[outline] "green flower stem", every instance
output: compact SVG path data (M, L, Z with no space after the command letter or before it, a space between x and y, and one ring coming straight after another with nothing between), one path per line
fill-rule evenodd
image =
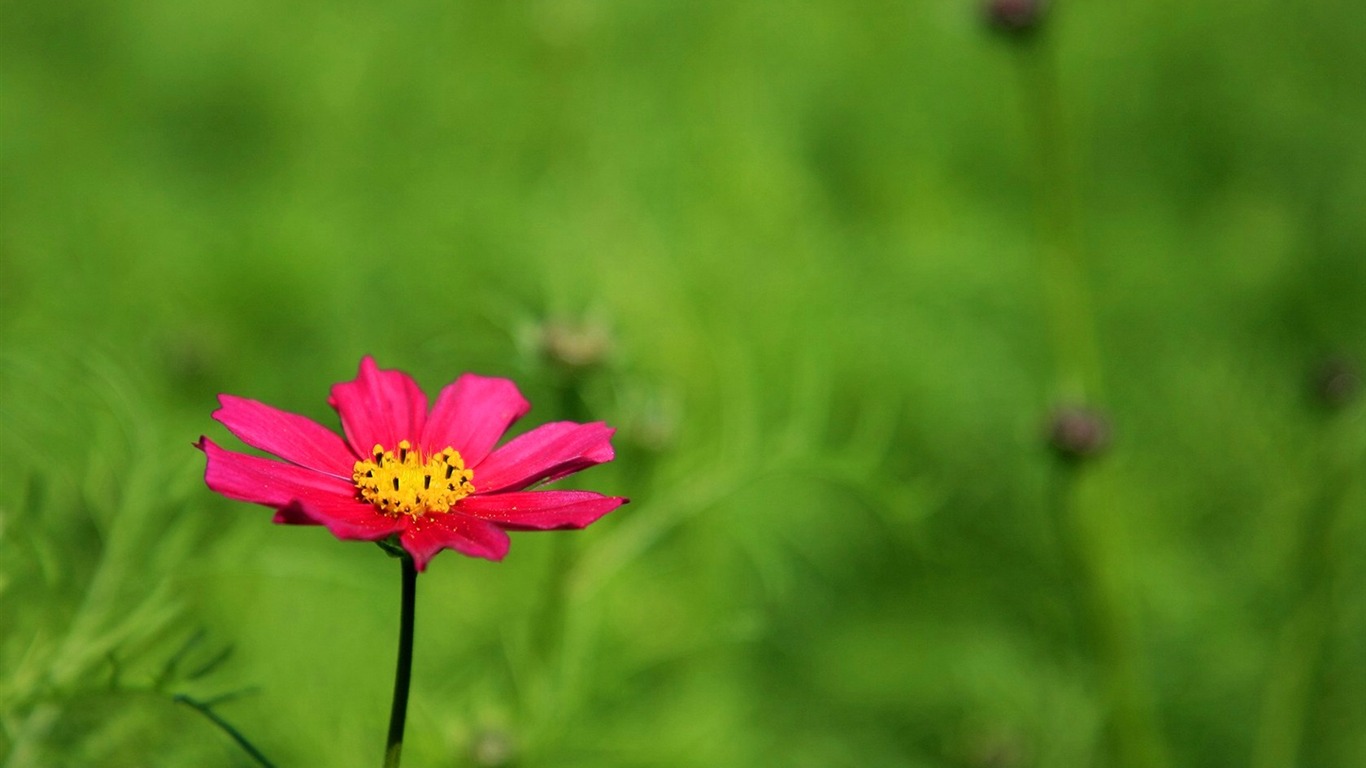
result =
M533 626L532 651L537 662L543 670L551 669L562 644L565 630L570 575L574 568L575 559L574 540L569 536L556 536L550 543L551 550L546 573L546 583L543 589L545 597L544 604L538 613Z
M1062 525L1071 530L1068 543L1075 548L1069 560L1080 567L1078 585L1082 630L1098 666L1107 716L1107 725L1117 765L1126 768L1164 768L1170 764L1166 742L1158 723L1157 708L1149 680L1150 676L1139 639L1140 620L1132 580L1134 569L1129 533L1123 518L1116 514L1112 472L1106 467L1061 468L1067 488L1064 505L1056 512L1063 516Z
M232 725L211 709L210 705L185 695L174 695L173 700L178 703L184 704L201 714L226 734L262 768L275 768L274 764L269 761L263 754Z
M396 672L387 743L383 768L397 768L400 764L411 675L417 570L411 556L404 552L399 557L402 569L402 585L399 645Z
M1028 118L1033 136L1038 225L1041 238L1041 266L1052 345L1064 395L1082 402L1100 399L1101 379L1100 355L1095 337L1091 295L1086 277L1078 219L1076 190L1053 52L1047 40L1037 40L1018 51Z
M577 558L576 542L572 536L558 534L548 543L550 548L542 591L543 603L533 616L529 630L529 651L538 676L553 689L558 663L562 653L568 615L567 606L569 601L570 579L575 569ZM586 416L581 389L582 377L576 372L558 385L561 417L581 422Z
M1253 763L1254 768L1274 768L1301 764L1300 755L1303 748L1305 730L1311 718L1315 676L1319 669L1331 625L1333 610L1326 585L1314 585L1311 592L1305 596L1286 621L1277 642L1275 660L1265 687Z
M1347 423L1330 425L1320 432L1321 450L1312 457L1313 465L1324 468L1322 490L1312 498L1308 513L1303 520L1291 581L1293 590L1264 690L1261 715L1252 765L1256 768L1272 768L1305 763L1305 734L1315 723L1316 683L1329 646L1333 625L1341 610L1343 565L1351 546L1339 540L1343 528L1360 530L1361 522L1347 522L1352 509L1353 482L1360 482L1355 467L1361 466L1366 443L1357 438L1355 446L1341 430L1353 427Z
M1110 472L1089 466L1059 468L1062 488L1053 507L1068 564L1078 569L1077 602L1084 634L1100 666L1110 734L1118 764L1127 768L1162 768L1169 763L1140 645L1126 532L1116 510ZM1077 195L1053 48L1045 36L1016 47L1028 120L1033 134L1041 274L1060 397L1062 401L1094 405L1103 402L1102 367L1080 233Z

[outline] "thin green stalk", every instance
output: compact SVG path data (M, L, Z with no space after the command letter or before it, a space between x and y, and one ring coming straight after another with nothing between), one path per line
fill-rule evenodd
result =
M1046 512L1048 555L1056 560L1057 587L1066 605L1066 621L1067 651L1089 657L1095 655L1094 636L1088 627L1084 607L1090 598L1083 582L1075 575L1088 572L1089 567L1082 555L1083 546L1077 538L1079 532L1075 522L1076 468L1063 464L1049 476Z
M1041 263L1051 340L1064 395L1082 402L1101 399L1101 367L1078 222L1077 196L1053 54L1047 40L1036 40L1019 51L1027 108L1027 117L1033 134L1038 225L1040 234Z
M556 658L563 644L569 597L569 583L576 561L575 541L572 536L560 535L552 538L542 594L544 601L532 620L530 628L530 652L540 674L547 677L555 671ZM585 408L580 387L582 382L580 375L571 375L559 385L560 411L565 419L583 420Z
M258 764L264 768L275 768L274 764L269 761L250 741L233 726L220 716L207 704L185 695L174 695L173 701L184 704L198 712L209 720L227 735Z
M1082 568L1079 578L1083 599L1082 610L1087 635L1101 671L1102 685L1108 710L1108 728L1118 765L1130 768L1162 768L1170 764L1166 742L1159 725L1156 704L1151 690L1147 665L1139 641L1139 619L1132 581L1133 563L1128 543L1131 539L1122 518L1115 515L1113 476L1103 467L1082 471L1070 470L1072 490L1067 509L1062 511L1073 530L1077 561Z
M532 650L543 669L550 669L555 656L563 640L569 587L569 577L573 569L575 556L573 536L556 536L550 544L551 550L543 593L545 602L536 617L533 631Z
M405 552L399 556L402 569L402 584L399 644L389 728L383 768L397 768L400 764L411 676L417 570L411 556Z
M1320 665L1329 630L1332 611L1327 589L1318 588L1303 598L1302 604L1296 607L1282 629L1276 648L1276 654L1263 696L1260 725L1255 746L1253 768L1274 768L1299 764L1314 691L1313 681Z
M1125 531L1116 514L1110 475L1087 464L1061 467L1054 512L1066 553L1065 562L1078 569L1077 600L1088 643L1102 670L1102 685L1109 712L1107 721L1118 763L1129 768L1161 768L1168 764L1167 749L1158 722L1139 642ZM1090 406L1103 402L1102 367L1080 233L1077 195L1053 50L1046 35L1024 41L1016 48L1034 146L1037 210L1041 257L1040 269L1059 389L1055 395L1065 402Z
M1294 589L1263 694L1262 708L1253 761L1254 768L1268 768L1299 764L1304 761L1305 734L1313 724L1316 680L1328 650L1331 632L1339 607L1335 603L1344 548L1336 538L1350 507L1348 500L1356 473L1350 469L1361 465L1361 451L1345 440L1345 435L1329 427L1320 432L1321 452L1314 457L1314 466L1326 468L1321 493L1315 494L1303 521L1291 576Z

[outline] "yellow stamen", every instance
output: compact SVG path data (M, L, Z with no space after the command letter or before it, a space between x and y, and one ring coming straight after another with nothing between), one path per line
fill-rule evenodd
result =
M397 452L385 451L382 445L374 445L371 459L354 463L353 478L360 499L372 504L384 514L394 517L405 514L416 518L428 513L445 513L460 499L473 492L472 471L466 468L459 453L449 447L425 459L405 440L398 443Z

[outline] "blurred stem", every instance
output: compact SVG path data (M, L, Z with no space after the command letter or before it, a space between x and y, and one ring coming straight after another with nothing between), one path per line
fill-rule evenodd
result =
M1075 598L1092 651L1102 669L1102 684L1108 706L1108 725L1118 764L1131 768L1161 768L1169 763L1138 642L1138 623L1129 575L1132 569L1125 544L1128 538L1116 510L1109 474L1085 463L1060 467L1055 512L1066 564L1079 569ZM1032 132L1041 275L1059 390L1054 397L1084 405L1103 402L1101 364L1078 220L1077 195L1053 48L1046 33L1016 45L1028 121Z
M1166 745L1158 724L1157 712L1139 639L1139 619L1130 576L1134 570L1128 543L1130 537L1121 517L1115 514L1112 474L1104 468L1068 467L1061 469L1066 490L1059 513L1063 518L1062 526L1071 533L1066 541L1073 550L1069 559L1079 570L1080 610L1089 647L1100 668L1107 709L1108 728L1118 764L1130 768L1162 768L1169 764Z
M558 648L563 640L566 618L570 576L575 564L574 540L569 535L557 535L552 537L543 593L544 602L534 619L531 628L531 650L535 662L543 674L550 671ZM558 385L560 412L563 418L582 422L586 409L580 389L579 376L570 375Z
M411 675L416 583L417 572L411 556L404 551L399 557L402 571L400 626L398 655L388 735L383 768L397 768L400 764Z
M275 768L273 764L242 734L233 726L219 715L207 704L185 695L175 695L172 700L186 705L198 712L210 721L227 735L258 764L264 768Z
M1330 622L1330 603L1326 589L1316 589L1310 594L1304 595L1285 623L1276 646L1275 656L1264 694L1253 768L1276 768L1301 764L1299 760L1305 728L1309 719L1315 673L1318 669Z
M557 395L559 402L559 409L562 418L573 421L584 421L587 417L588 408L583 396L579 372L565 374L566 378L557 385Z
M1041 269L1052 345L1063 396L1081 402L1100 399L1101 379L1098 346L1095 339L1092 304L1087 283L1078 223L1077 200L1054 56L1047 39L1032 40L1018 50L1027 114L1034 144L1036 209L1040 237Z
M4 735L9 744L0 741L0 746L6 747L4 768L22 768L39 764L43 736L50 732L54 724L60 719L61 708L49 702L37 705L25 714L22 719L14 723L8 722L10 713L5 713Z
M550 559L546 573L545 602L533 627L532 650L542 669L549 669L563 637L566 615L569 576L573 568L575 554L571 537L566 535L552 537Z
M1336 534L1346 513L1354 474L1351 467L1360 466L1361 458L1341 432L1330 427L1321 432L1322 455L1314 457L1313 466L1327 468L1323 491L1313 499L1303 523L1293 564L1293 600L1279 638L1265 688L1253 764L1255 768L1272 768L1303 763L1304 734L1313 717L1315 678L1319 675L1335 613L1335 600L1341 557Z

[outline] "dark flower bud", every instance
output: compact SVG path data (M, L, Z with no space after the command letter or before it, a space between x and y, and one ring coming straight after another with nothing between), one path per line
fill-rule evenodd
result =
M1047 0L986 0L984 9L987 22L992 28L1011 35L1023 36L1035 31L1041 23L1047 7Z
M1316 402L1331 410L1339 410L1350 404L1360 392L1361 380L1359 372L1349 359L1336 357L1325 360L1319 364L1314 372L1311 384L1311 393Z
M1069 461L1081 461L1094 458L1102 454L1109 446L1111 438L1111 428L1108 418L1099 410L1078 406L1061 406L1052 413L1048 425L1048 444L1060 458Z

